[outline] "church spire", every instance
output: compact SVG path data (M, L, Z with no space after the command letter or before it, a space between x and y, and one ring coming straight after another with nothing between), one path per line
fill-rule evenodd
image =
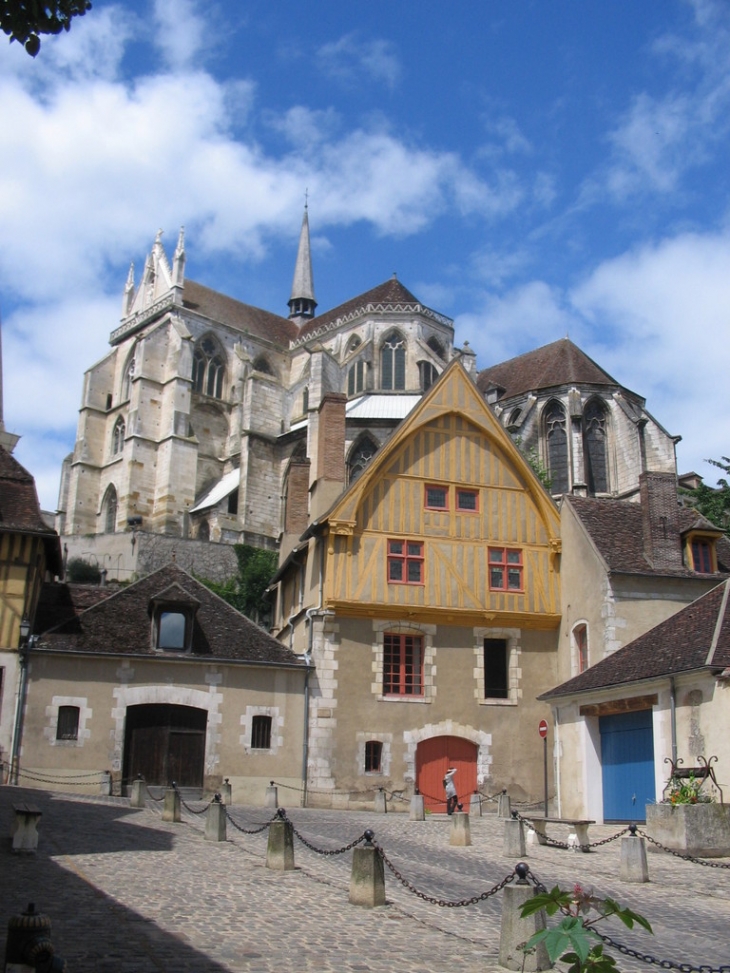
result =
M305 205L290 300L288 304L290 311L289 318L296 320L310 320L314 315L317 304L314 293L308 215L308 205L305 200Z

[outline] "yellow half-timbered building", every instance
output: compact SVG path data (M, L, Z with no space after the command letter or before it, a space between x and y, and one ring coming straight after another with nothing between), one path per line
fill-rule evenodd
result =
M456 766L459 796L467 805L472 792L493 793L505 786L517 800L542 797L543 757L537 730L540 719L550 714L536 696L556 682L558 629L560 618L560 525L558 509L485 402L460 361L454 361L377 455L325 514L312 522L281 566L275 579L277 635L299 652L309 654L316 668L310 683L306 763L309 802L350 804L371 798L378 787L407 797L417 786L433 810L445 810L442 779L447 766ZM317 475L336 482L341 473L324 465ZM330 420L326 425L336 436L339 423ZM337 455L336 444L322 457Z

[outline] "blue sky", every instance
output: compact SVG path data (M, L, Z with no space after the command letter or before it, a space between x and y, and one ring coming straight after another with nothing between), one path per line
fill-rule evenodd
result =
M105 353L118 317L130 260L139 273L159 227L170 254L180 225L186 225L187 276L253 304L286 314L304 195L308 189L317 299L323 311L387 279L394 272L422 301L455 319L458 345L468 339L482 368L567 334L619 381L646 397L648 408L670 433L684 437L678 447L679 471L696 470L715 483L717 472L702 461L730 453L726 389L730 360L730 5L724 0L526 0L357 4L247 0L95 0L93 10L62 37L46 39L36 60L0 40L0 309L3 325L5 427L22 436L15 455L36 477L44 507L55 509L61 460L73 447L84 369Z

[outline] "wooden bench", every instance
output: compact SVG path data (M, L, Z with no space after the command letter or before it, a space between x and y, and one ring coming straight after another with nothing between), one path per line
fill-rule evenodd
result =
M551 817L540 817L536 816L527 819L534 830L539 844L544 845L548 844L547 824L558 824L568 826L575 834L581 851L589 852L589 842L588 829L591 824L595 824L595 820Z
M717 756L712 756L707 759L700 755L697 759L697 766L691 767L680 766L684 761L680 758L675 762L669 757L665 758L664 763L669 763L671 768L669 778L663 790L663 800L675 781L692 780L697 782L697 788L698 793L707 780L711 780L720 795L720 803L724 804L723 793L716 778L712 764L718 760Z
M43 812L37 806L25 803L13 804L15 818L14 829L12 837L12 848L13 852L36 853L38 845L38 833L37 828Z

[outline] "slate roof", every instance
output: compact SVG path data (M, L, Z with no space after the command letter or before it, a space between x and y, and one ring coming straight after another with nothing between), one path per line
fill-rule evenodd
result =
M71 618L42 633L38 649L90 652L101 655L130 654L157 658L195 659L201 658L284 666L304 666L303 662L290 650L258 627L177 565L171 563ZM174 591L174 603L180 605L182 595L188 595L191 605L197 605L191 652L162 651L153 647L151 618L155 599L167 600Z
M728 608L730 581L726 580L688 606L584 672L539 697L545 699L560 697L706 668L722 670L730 666L730 612Z
M298 336L297 326L286 318L236 300L191 280L186 280L184 284L183 297L183 305L215 321L229 326L243 332L247 331L256 336L277 343L281 346L288 348L290 341Z
M653 569L644 552L643 517L641 504L624 500L585 498L574 496L566 496L563 501L574 510L607 565L609 572L653 575L657 574L697 578L706 576L685 568L679 570ZM679 508L679 526L681 534L693 529L718 530L715 526L691 508ZM719 574L730 574L730 541L724 535L716 541Z
M482 394L495 385L505 390L503 397L508 398L531 391L573 384L608 386L619 389L621 385L589 357L568 338L564 338L483 370L478 374L477 385Z
M47 525L42 516L33 477L7 450L0 446L0 531L38 535L44 540L49 569L55 573L61 573L60 541L55 531Z

